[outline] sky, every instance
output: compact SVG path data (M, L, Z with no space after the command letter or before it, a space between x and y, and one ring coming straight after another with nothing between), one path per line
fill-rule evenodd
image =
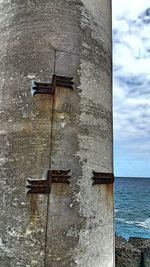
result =
M113 10L113 93L114 97L113 101L114 117L114 168L115 176L140 177L150 177L150 0L112 0Z

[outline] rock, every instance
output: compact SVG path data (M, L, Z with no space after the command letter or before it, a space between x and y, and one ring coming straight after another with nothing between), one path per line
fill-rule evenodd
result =
M141 267L141 251L137 248L135 247L126 240L124 238L120 237L116 237L116 243L115 241L116 250L115 254L116 258L116 267Z
M141 267L150 267L150 239L148 238L142 238L134 237L130 237L129 239L129 243L133 245L136 248L140 250L142 255L141 256Z

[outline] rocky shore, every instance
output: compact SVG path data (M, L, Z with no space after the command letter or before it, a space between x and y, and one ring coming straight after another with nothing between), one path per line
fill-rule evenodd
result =
M146 238L130 237L128 241L121 237L116 236L116 243L115 241L116 250L115 254L116 260L116 267L150 267L150 239Z

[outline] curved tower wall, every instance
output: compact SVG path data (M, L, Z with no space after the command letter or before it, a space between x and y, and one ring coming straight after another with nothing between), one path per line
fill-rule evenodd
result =
M1 146L0 211L0 266L41 267L68 267L72 266L87 267L114 267L113 195L113 184L92 185L93 171L109 173L113 173L112 152L112 88L111 65L111 0L23 0L0 0L0 89L1 129L0 134ZM71 169L70 185L64 184L52 184L51 194L26 194L26 178L38 179L45 178L45 172L50 168L54 170ZM68 88L57 86L55 95L39 94L32 96L30 92L31 80L50 82L55 69L55 74L74 77L75 86L73 90Z

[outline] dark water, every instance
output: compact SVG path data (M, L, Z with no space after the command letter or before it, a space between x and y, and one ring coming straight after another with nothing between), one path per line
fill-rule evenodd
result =
M116 234L125 237L127 240L130 236L145 237L150 238L150 179L142 178L115 178L115 212L116 230Z

